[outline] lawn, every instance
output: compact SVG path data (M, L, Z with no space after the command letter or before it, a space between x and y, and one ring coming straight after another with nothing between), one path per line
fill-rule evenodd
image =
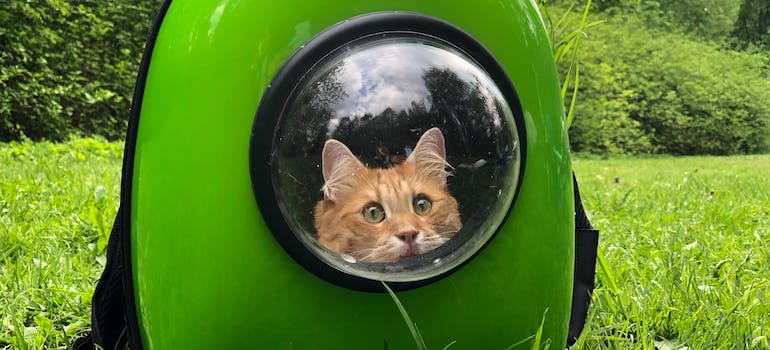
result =
M656 345L662 349L677 349L686 345L690 349L768 349L770 330L770 175L770 155L755 156L705 157L611 160L576 160L574 166L593 225L601 230L600 246L605 258L604 268L598 266L598 287L595 292L589 323L590 330L584 334L582 348L648 349Z
M44 143L16 144L0 144L0 348L19 349L43 349L64 348L78 335L88 330L90 323L90 299L97 279L105 263L104 247L118 205L122 144L84 139L79 139L61 144Z
M604 258L598 266L598 280L587 328L576 348L647 349L677 349L685 346L691 349L770 348L770 253L770 155L757 156L620 159L602 160L579 157L574 165L592 223L602 231L600 245ZM89 139L75 139L65 143L0 144L0 348L27 349L66 348L73 338L89 329L90 299L94 284L105 263L104 248L118 202L122 144Z

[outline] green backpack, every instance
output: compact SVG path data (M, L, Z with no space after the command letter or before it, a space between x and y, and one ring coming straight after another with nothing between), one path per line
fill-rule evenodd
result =
M272 3L250 0L211 3L166 0L159 14L146 45L137 81L126 140L120 204L107 249L107 263L93 295L92 332L74 343L74 349L234 348L407 348L414 343L383 283L393 289L433 348L454 340L459 348L504 348L541 331L556 349L573 343L582 331L593 287L598 233L587 220L571 166L558 80L542 19L532 1L489 2L431 1L308 1ZM345 144L358 160L373 168L420 162L418 138L434 128L441 131L430 145L452 169L452 176L434 174L456 201L463 228L447 234L445 244L389 262L368 261L366 257L330 248L318 238L314 221L317 204L330 198L320 191L330 175L323 167L330 157L322 155L330 138ZM443 204L420 192L406 206L421 206L415 218ZM406 243L404 236L388 237L390 244L419 244L420 230ZM388 219L396 209L371 202L380 211L374 221Z

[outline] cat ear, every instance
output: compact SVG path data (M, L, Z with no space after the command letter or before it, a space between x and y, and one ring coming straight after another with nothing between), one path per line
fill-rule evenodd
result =
M325 144L322 153L322 172L325 182L323 189L325 197L332 200L336 199L341 191L352 188L352 184L353 176L360 170L364 168L363 165L344 144L334 139L329 139Z
M419 171L423 172L429 176L438 178L442 183L446 183L446 178L449 174L445 169L448 165L446 158L445 141L442 133L439 128L434 127L426 131L421 137L407 161L415 164Z

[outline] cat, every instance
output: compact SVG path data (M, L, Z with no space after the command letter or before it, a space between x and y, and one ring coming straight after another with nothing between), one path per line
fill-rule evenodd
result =
M443 244L455 235L462 227L457 201L450 194L447 187L447 167L444 137L439 128L432 128L423 134L412 152L404 162L387 169L368 168L358 160L344 144L334 139L326 141L322 153L322 172L325 183L322 189L325 197L316 204L314 215L319 244L332 251L365 262L393 262L425 253Z

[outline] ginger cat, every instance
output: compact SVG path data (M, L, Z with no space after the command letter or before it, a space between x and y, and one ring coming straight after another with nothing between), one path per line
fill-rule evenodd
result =
M364 166L343 143L333 139L326 141L322 153L322 171L325 183L323 187L324 199L318 202L315 208L315 224L320 244L334 252L351 256L361 262L393 262L425 253L445 243L462 228L457 201L449 194L447 186L446 155L443 133L437 128L432 128L423 134L409 157L403 163L387 169L375 169Z

